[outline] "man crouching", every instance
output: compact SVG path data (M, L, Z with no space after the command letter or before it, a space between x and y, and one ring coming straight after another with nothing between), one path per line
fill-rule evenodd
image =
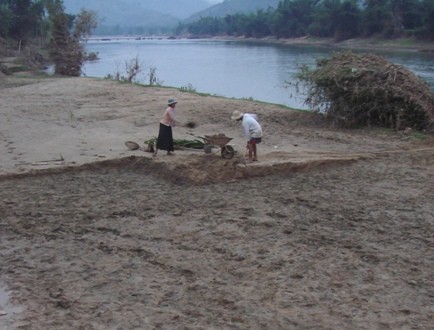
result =
M247 138L247 147L249 155L249 161L257 161L257 144L261 143L263 133L262 132L262 128L258 122L258 118L256 114L245 113L235 110L230 118L233 120L240 121L246 138Z

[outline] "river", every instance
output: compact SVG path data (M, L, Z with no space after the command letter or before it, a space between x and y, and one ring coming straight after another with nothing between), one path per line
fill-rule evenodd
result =
M304 92L288 82L296 82L295 76L302 64L314 66L318 58L328 57L334 50L322 47L277 45L206 39L199 40L152 38L140 39L107 38L103 39L89 40L86 45L86 51L98 53L99 60L86 63L83 68L84 75L94 77L103 77L118 72L125 76L126 63L137 58L143 71L137 76L137 82L148 84L150 68L155 68L155 75L159 83L165 86L187 89L202 93L233 98L243 98L285 105L293 108L308 109L304 103ZM395 52L375 51L376 54L383 56L393 63L403 65L428 82L434 91L434 54L413 52Z

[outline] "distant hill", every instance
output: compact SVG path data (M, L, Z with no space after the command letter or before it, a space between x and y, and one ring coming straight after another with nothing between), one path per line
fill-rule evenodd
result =
M96 34L126 34L157 33L163 31L168 31L177 25L179 21L190 16L196 12L201 11L212 6L204 0L64 0L65 10L67 13L76 14L82 9L92 10L96 12L100 22Z
M209 2L205 0L64 0L65 10L67 13L76 14L82 9L92 10L96 12L100 24L95 32L97 34L150 34L170 32L179 22L184 20L191 21L207 16L223 17L229 14L255 12L259 9L266 9L270 7L276 8L280 0L226 0L220 3L213 5Z
M140 5L140 7L164 14L183 19L188 17L195 13L203 10L212 6L207 1L203 0L123 0L123 1L133 5L136 4Z
M239 13L251 13L255 12L260 9L267 10L269 7L276 8L281 0L226 0L222 2L192 15L185 22L191 22L199 19L202 17L225 17L223 16Z

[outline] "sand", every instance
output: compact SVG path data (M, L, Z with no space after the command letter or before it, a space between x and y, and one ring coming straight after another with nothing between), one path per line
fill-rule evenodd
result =
M192 94L169 88L140 86L86 78L61 78L20 79L1 77L0 106L0 329L430 329L434 322L434 235L434 142L433 137L419 138L419 134L378 129L343 130L324 125L309 114L258 102ZM124 143L133 140L145 148L144 141L157 136L159 119L170 96L178 99L178 119L182 122L195 121L197 128L174 127L175 139L188 139L221 133L233 139L230 143L237 152L232 159L222 159L219 147L210 154L192 150L177 150L173 157L160 152L156 158L143 150L128 150ZM239 124L228 119L233 110L257 113L264 130L264 140L258 147L260 161L253 163L244 161L245 143Z

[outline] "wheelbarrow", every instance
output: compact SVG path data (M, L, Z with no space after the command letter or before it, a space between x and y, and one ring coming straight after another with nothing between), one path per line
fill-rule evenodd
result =
M221 152L221 157L225 159L230 159L234 157L235 151L233 147L229 145L227 145L233 138L228 137L223 134L218 134L216 135L205 135L204 137L200 137L204 140L205 146L204 144L204 149L205 153L211 153L213 147L216 148L220 148Z

